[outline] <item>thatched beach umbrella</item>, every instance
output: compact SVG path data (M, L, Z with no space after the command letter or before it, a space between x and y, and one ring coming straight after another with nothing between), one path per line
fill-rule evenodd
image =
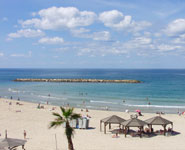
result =
M10 138L7 137L7 131L5 131L5 138L4 139L0 139L0 150L6 149L9 148L7 149L11 150L19 146L22 146L22 149L24 149L24 146L27 141L25 140L18 139Z
M0 142L0 149L6 148L10 149L10 150L19 146L23 146L22 147L24 150L24 146L26 142L26 140L17 139L9 138L4 138L6 139L1 139Z
M125 125L125 136L126 138L127 130L129 130L130 127L138 127L140 130L140 137L142 137L142 132L143 126L147 124L147 123L143 121L136 118L132 118L130 119L125 121L121 123L124 127Z
M102 131L102 129L101 124L104 123L104 132L106 135L106 127L108 123L109 125L109 130L111 128L111 124L117 124L122 125L120 124L126 120L118 116L114 115L111 116L106 118L105 118L101 120L100 121L100 131Z
M169 123L170 124L172 125L172 129L173 127L173 122L163 118L161 116L157 116L146 120L145 121L150 127L151 129L152 127L152 125L162 125L164 129L164 136L166 132L166 127Z

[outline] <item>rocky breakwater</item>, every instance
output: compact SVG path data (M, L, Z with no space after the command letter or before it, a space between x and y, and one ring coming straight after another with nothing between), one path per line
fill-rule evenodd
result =
M141 83L141 81L137 80L112 80L96 79L34 79L26 78L28 79L19 78L17 79L16 79L13 81L20 82L83 82L81 83L85 82L98 83Z

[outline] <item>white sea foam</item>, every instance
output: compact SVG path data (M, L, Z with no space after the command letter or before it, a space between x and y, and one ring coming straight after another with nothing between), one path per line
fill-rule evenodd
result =
M115 104L115 105L119 103L105 101L98 101L90 100L91 103L102 103L111 104Z
M38 97L46 99L65 99L63 98L62 98L50 96L38 95Z
M93 106L86 106L86 108L93 108Z
M8 88L8 91L14 93L19 93L22 92L16 89L14 89Z
M173 106L159 105L135 105L127 104L123 104L124 106L135 107L139 107L152 108L175 108L173 109L177 108L175 109L181 108L185 108L185 106Z
M50 98L48 96L38 95L38 97L43 98L48 98L46 99Z

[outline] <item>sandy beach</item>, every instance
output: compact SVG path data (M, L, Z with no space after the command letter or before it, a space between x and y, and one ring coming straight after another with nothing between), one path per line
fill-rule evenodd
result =
M165 118L171 120L174 124L174 130L181 133L174 136L165 136L159 135L154 137L148 138L143 137L143 138L127 136L126 139L123 134L119 135L119 138L112 138L111 132L107 132L107 135L100 131L100 120L106 117L113 115L117 115L125 119L129 119L132 113L118 112L109 111L91 110L90 109L88 113L84 111L82 113L79 108L74 111L83 115L87 115L91 116L90 125L91 129L83 130L85 129L75 129L75 132L73 140L74 148L77 150L119 150L123 149L130 150L149 150L157 150L161 149L166 150L183 150L185 147L185 127L184 129L185 121L185 117L174 114L166 114L161 116ZM25 146L26 150L56 150L55 134L57 138L57 144L58 150L67 150L67 146L68 146L65 134L64 133L64 129L62 126L58 128L54 129L48 129L49 122L53 120L52 112L60 112L59 107L56 106L56 110L51 110L53 106L49 105L44 105L44 109L37 109L37 104L20 101L21 105L16 105L17 101L13 100L4 99L0 98L0 132L1 136L0 138L4 138L6 129L8 132L8 137L13 138L17 138L24 139L23 133L25 129L27 133L27 142ZM138 119L144 120L156 116L156 114L145 113ZM154 130L163 129L162 126L154 126ZM118 125L114 125L113 128L118 128ZM9 102L12 102L12 105L9 105ZM107 127L107 131L109 131L108 126ZM20 147L18 150L22 148Z

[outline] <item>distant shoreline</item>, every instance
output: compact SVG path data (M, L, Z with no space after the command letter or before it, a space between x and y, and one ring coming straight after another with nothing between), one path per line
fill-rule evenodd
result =
M36 78L38 79L30 78L18 78L13 81L20 82L83 82L98 83L142 83L142 81L136 80L112 80L96 79L40 79Z

